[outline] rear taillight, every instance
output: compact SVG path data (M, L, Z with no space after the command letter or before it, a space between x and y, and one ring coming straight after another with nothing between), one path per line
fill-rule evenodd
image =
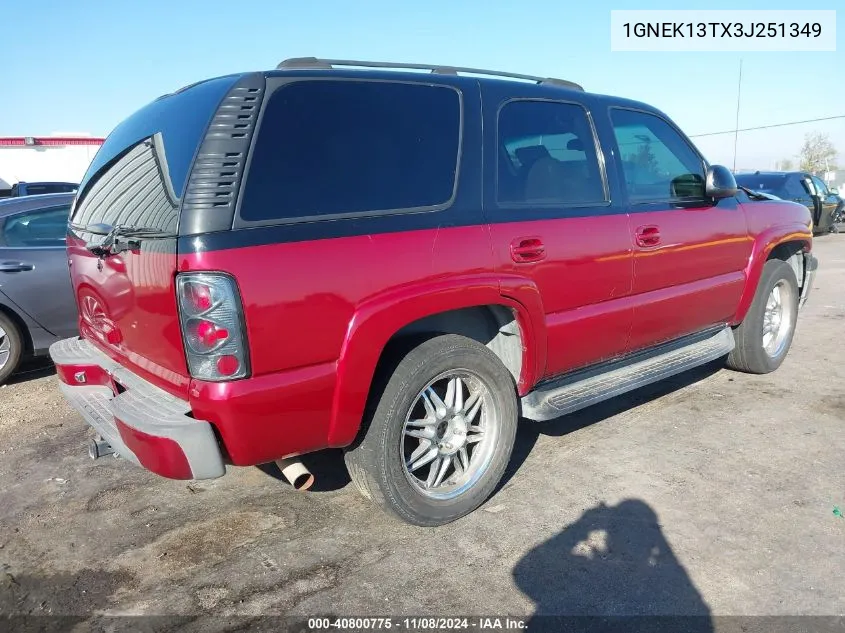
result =
M248 375L248 356L242 322L242 308L235 281L227 275L216 273L179 273L177 277L177 293L179 302L181 327L189 369L192 376L201 380L220 381L241 378Z

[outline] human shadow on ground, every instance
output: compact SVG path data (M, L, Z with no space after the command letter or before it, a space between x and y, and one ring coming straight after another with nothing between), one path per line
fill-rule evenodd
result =
M622 632L665 631L696 633L710 633L714 630L708 607L664 536L656 512L643 500L627 499L614 506L602 504L585 511L579 519L566 527L554 537L529 551L514 567L513 577L520 590L536 604L536 610L527 626L530 631L618 631Z

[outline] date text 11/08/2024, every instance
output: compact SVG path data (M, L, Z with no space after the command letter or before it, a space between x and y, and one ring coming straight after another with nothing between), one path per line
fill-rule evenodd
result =
M360 617L340 618L309 618L307 624L309 630L346 630L350 631L373 630L388 630L393 629L409 631L468 630L523 630L527 628L527 622L522 618L500 617L456 617L452 618L436 617L404 617L400 618L380 617L364 618Z

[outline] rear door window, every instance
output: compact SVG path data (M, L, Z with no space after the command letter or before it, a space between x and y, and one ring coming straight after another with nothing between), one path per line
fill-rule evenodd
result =
M497 200L500 205L576 205L604 203L607 199L604 183L597 155L594 134L585 110L581 105L544 101L520 100L507 103L501 110L498 123L499 149L497 184Z
M660 117L640 111L613 108L610 113L622 163L622 167L629 198L633 202L694 200L704 198L705 188L705 175L704 164L701 158L675 129Z
M450 87L398 82L308 80L293 83L275 90L266 105L253 151L240 208L241 221L266 223L443 208L452 201L456 189L462 122L460 93Z

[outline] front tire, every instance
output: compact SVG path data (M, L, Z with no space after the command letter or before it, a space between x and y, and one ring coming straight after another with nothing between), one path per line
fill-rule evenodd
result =
M443 335L428 340L416 346L399 362L365 422L365 432L359 443L345 453L345 460L352 480L363 494L384 509L407 522L422 526L443 525L472 512L487 499L501 479L513 449L518 413L514 380L497 356L478 342L459 335Z
M0 313L0 384L3 384L10 375L16 370L23 352L23 339L17 326L4 314Z
M798 285L792 266L781 260L768 260L764 266L754 299L744 320L734 331L736 346L729 356L726 364L733 369L749 373L762 374L772 372L782 364L791 346L797 320L799 295Z

